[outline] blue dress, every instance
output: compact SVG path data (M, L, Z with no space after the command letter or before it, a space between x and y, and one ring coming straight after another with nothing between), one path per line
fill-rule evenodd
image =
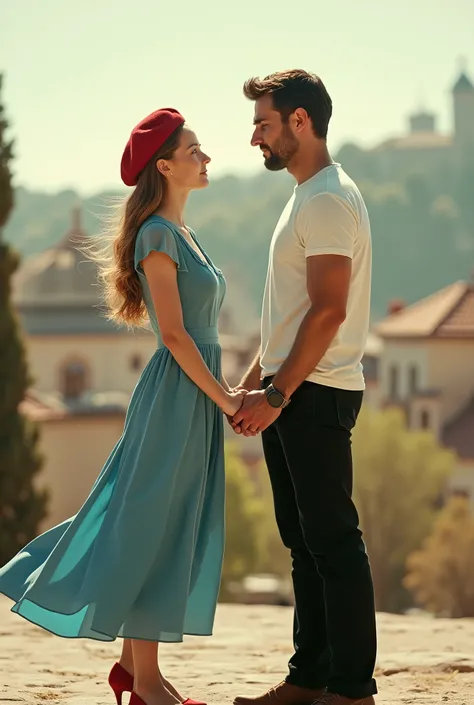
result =
M142 285L143 296L158 346L136 385L127 412L123 434L111 453L84 504L75 516L34 539L0 570L0 591L15 601L11 611L62 637L85 637L108 642L119 637L168 642L182 641L184 634L211 635L220 583L224 543L224 480L223 415L216 405L190 380L161 341L151 294L140 263L153 250L167 253L177 264L177 277L185 326L215 378L221 379L221 354L216 323L225 292L225 279L201 248L206 261L202 261L174 224L158 216L150 216L138 232L135 250L135 267Z

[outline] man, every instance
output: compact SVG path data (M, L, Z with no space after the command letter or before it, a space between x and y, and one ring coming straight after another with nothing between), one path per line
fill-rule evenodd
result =
M247 80L243 94L255 103L254 131L251 143L262 150L266 168L275 171L286 168L296 180L294 191L279 220L272 238L262 316L262 339L260 352L240 385L248 390L243 406L231 422L236 432L251 435L262 432L264 452L273 490L276 518L283 543L291 550L295 599L294 648L286 680L260 697L235 699L236 705L373 705L376 686L373 676L376 654L376 632L372 579L352 494L351 434L362 403L364 384L361 362L369 323L371 268L371 237L367 210L357 186L331 158L325 141L333 104L320 78L299 69Z

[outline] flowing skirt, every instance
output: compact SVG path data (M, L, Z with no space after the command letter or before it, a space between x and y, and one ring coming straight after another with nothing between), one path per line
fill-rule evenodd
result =
M224 542L224 461L222 412L187 376L166 348L159 348L141 375L130 401L123 434L109 456L87 499L77 515L37 537L0 570L0 591L16 602L11 610L34 623L62 637L84 637L107 641L120 637L169 642L182 641L184 634L211 635L221 577ZM221 354L219 344L197 345L205 361L216 378L220 380Z

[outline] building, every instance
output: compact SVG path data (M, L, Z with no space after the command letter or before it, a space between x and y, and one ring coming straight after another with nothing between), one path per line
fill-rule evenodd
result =
M417 111L409 116L407 133L389 138L369 150L363 150L356 160L360 170L364 164L367 175L376 180L384 181L404 179L408 176L419 174L447 178L467 164L474 165L474 85L466 72L462 71L451 88L452 110L452 133L443 133L438 130L436 122L436 115L424 109ZM352 146L347 146L343 149L348 157L343 159L350 167Z
M379 392L382 405L396 404L405 410L409 426L413 429L429 429L443 445L457 452L458 462L455 474L451 481L451 490L471 497L474 504L474 280L470 282L458 281L410 306L404 306L401 302L374 329L383 342L383 352L379 360Z
M122 432L124 421L124 410L119 406L84 407L73 411L59 400L30 390L19 408L27 417L39 425L41 432L40 439L44 462L37 481L39 486L47 488L49 493L48 516L40 528L44 530L57 524L76 513L90 492L92 485L109 454Z
M367 338L364 356L362 361L365 381L364 404L377 409L380 405L379 365L383 351L383 345L381 340L373 331L369 331Z
M132 333L125 328L121 328L106 318L97 281L97 268L78 248L87 241L87 234L81 229L80 208L74 208L72 215L71 228L57 245L26 261L15 278L13 298L26 338L30 368L36 391L63 398L70 409L98 405L98 395L112 394L126 404L141 371L157 346L151 331L143 330Z

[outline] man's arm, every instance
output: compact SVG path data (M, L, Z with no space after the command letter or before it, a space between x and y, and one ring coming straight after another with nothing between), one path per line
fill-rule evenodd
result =
M261 366L260 362L261 358L261 353L260 348L257 354L250 366L244 375L238 387L240 387L249 391L255 390L260 388L261 370Z
M274 386L287 400L293 393L315 368L329 347L345 317L347 300L351 275L351 258L338 255L315 255L307 258L307 285L311 306L301 323L293 345L288 356L277 372L272 381ZM249 392L241 408L234 417L232 427L245 435L254 435L263 430L276 420L282 410L272 408L266 400L263 392Z
M316 367L328 349L345 317L351 274L351 258L343 256L330 254L309 256L306 260L307 287L311 305L301 324L290 352L273 379L273 386L288 399L294 392Z

